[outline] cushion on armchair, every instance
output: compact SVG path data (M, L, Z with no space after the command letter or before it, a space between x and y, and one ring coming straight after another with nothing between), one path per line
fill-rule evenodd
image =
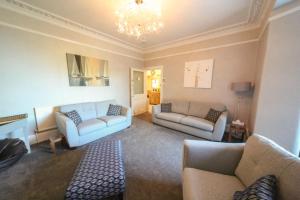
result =
M243 191L238 191L234 193L233 199L236 200L246 200L250 199L269 200L275 200L276 198L276 177L273 175L268 175L260 178L254 183L248 187Z

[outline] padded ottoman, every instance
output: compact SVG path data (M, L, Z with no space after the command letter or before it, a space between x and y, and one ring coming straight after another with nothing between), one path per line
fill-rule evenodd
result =
M116 141L108 141L110 140L91 144L88 148L86 153L80 162L67 189L65 196L65 200L75 200L80 199L85 200L89 199L93 200L97 200L113 196L117 196L122 199L122 194L125 190L125 173L123 164L121 144L120 140Z

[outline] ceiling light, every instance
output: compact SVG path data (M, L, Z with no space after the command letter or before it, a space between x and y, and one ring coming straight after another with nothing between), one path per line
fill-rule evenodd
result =
M138 39L143 35L157 32L163 27L163 23L161 20L161 10L160 6L158 2L153 0L134 0L120 9L116 13L118 21L117 22L118 32L126 34L132 36L136 37Z

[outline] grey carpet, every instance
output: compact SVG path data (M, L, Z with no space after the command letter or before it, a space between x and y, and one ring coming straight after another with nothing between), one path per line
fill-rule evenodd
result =
M166 128L155 125L147 121L135 117L132 127L104 138L101 140L116 139L121 139L123 146L126 174L126 185L125 200L182 200L181 177L182 145L184 139L200 139L189 135ZM21 200L38 199L52 200L63 199L66 188L79 161L85 150L85 147L72 150L60 148L57 157L48 152L48 144L40 144L33 147L33 153L26 155L15 165L0 174L0 199L10 200L15 199Z

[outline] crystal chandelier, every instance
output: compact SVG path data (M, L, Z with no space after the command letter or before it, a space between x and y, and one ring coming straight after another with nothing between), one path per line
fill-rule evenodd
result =
M163 23L161 20L161 9L159 5L152 0L135 0L125 6L116 12L117 17L118 21L117 22L118 32L126 34L132 36L136 37L138 39L143 35L157 32L163 27Z

